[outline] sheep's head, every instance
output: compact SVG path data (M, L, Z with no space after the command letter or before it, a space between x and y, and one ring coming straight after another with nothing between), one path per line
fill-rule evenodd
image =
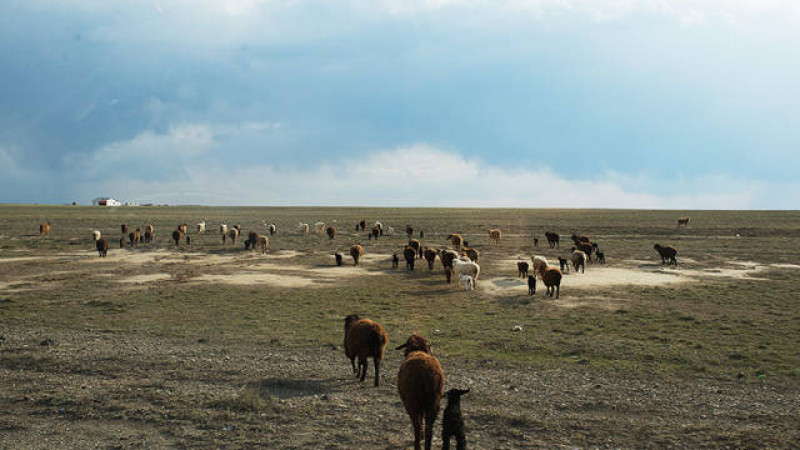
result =
M349 329L352 324L361 319L360 318L357 314L351 314L345 317L345 332Z
M653 248L656 250L660 249L661 248L660 244L655 244Z
M460 389L453 388L449 390L444 394L448 397L448 401L458 400L461 396L471 391L468 389L464 390Z
M421 351L429 354L433 354L432 353L430 345L426 339L420 335L415 333L409 337L405 343L395 348L397 350L405 349L404 355L407 356L412 352L417 351Z

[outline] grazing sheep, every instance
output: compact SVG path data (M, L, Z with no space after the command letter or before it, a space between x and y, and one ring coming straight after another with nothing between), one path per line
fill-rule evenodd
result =
M97 242L101 237L101 232L98 230L93 230L91 234L92 236L92 240L93 242Z
M145 243L147 243L154 242L155 236L155 230L153 224L149 224L145 226Z
M528 289L528 293L531 297L532 296L536 293L536 277L533 275L528 275L527 279Z
M533 239L534 247L538 247L539 239L535 237Z
M120 226L122 235L126 235L128 234L130 230L130 226L126 224L123 224Z
M591 256L595 248L590 242L579 241L572 250L576 249L582 251L587 255L587 262L592 263Z
M542 267L547 267L548 263L547 259L543 256L537 255L531 256L531 259L533 264L532 268L533 268L534 275L538 275L540 272Z
M383 235L383 226L381 222L380 221L376 221L374 224L374 228L377 228L379 231L380 229L380 234Z
M529 264L525 261L519 261L517 262L518 274L520 278L524 278L528 277Z
M48 221L44 223L41 223L39 229L40 237L46 237L49 233L51 230L51 223Z
M663 265L669 262L669 266L673 264L677 266L677 262L676 257L678 251L673 245L662 246L659 244L655 244L654 248L659 254L661 258Z
M338 252L334 254L335 258L336 265L338 266L342 266L343 262L343 256L339 253Z
M399 258L397 254L395 252L392 256L392 267L393 269L397 269L399 265Z
M185 223L183 223L178 226L178 228L182 234L186 234L188 230L188 225Z
M423 255L424 253L424 258L427 262L428 264L429 270L433 270L435 261L437 254L438 253L434 250L426 247L424 250Z
M480 272L480 267L477 263L470 261L463 261L459 259L455 259L452 266L454 274L460 277L462 275L469 275L473 277L475 286L477 286L477 280L479 276Z
M605 264L606 261L605 258L604 252L598 251L595 254L595 260L597 261L601 264Z
M204 233L206 228L206 224L205 220L201 220L203 221L197 223L196 226L197 235L198 234L202 234Z
M553 232L548 231L544 233L549 245L551 248L555 247L559 247L560 243L560 237L558 234Z
M141 240L141 233L139 229L137 227L137 229L130 233L129 232L128 238L129 236L130 246L132 247L136 246Z
M225 244L228 233L228 228L226 224L221 224L219 230L222 237L222 241L223 245Z
M172 232L172 238L175 244L175 246L179 246L181 238L182 238L183 234L180 228L178 228Z
M558 257L559 264L561 272L568 272L569 270L569 263L567 259L560 257Z
M360 226L360 230L363 231L364 231L366 226L366 220L361 220L357 225L357 230L358 230Z
M443 441L442 450L449 450L451 437L456 437L456 450L466 450L466 443L464 423L460 408L460 400L461 396L470 392L470 389L463 390L454 388L447 391L446 394L448 401L447 405L443 414L442 425L442 439Z
M459 256L458 253L452 250L443 249L439 251L439 256L444 268L451 268L452 270L454 260L458 259Z
M587 257L586 253L582 251L576 250L573 246L573 250L570 258L574 268L575 272L577 273L580 267L582 273L585 273L585 269Z
M396 349L405 349L405 359L398 370L398 391L414 430L414 450L420 450L424 423L424 434L425 450L431 450L434 425L439 408L445 382L445 376L438 360L432 356L429 343L421 336L415 333L402 345Z
M374 387L379 386L380 365L385 353L385 348L388 341L388 336L384 328L380 323L367 319L361 319L357 314L350 314L345 319L345 332L344 345L346 357L350 359L353 371L363 383L367 370L367 358L372 357L375 368L375 374ZM358 369L355 367L355 357L359 358Z
M406 233L408 238L411 238L414 234L414 227L410 225L407 225L405 229Z
M335 238L336 232L336 228L332 226L328 226L325 231L327 235L331 240Z
M358 244L357 244L350 246L350 254L352 257L354 261L354 266L358 266L360 258L364 255L364 250L362 246Z
M419 240L415 239L410 239L408 243L408 245L412 247L416 250L417 254L420 259L423 257L422 252L422 248L421 243Z
M246 245L246 249L253 250L255 250L256 246L257 243L260 237L260 234L256 231L249 231L247 239L245 243Z
M560 292L560 284L562 277L562 273L558 268L547 266L540 269L540 277L546 287L546 295L552 297L555 291L555 298L558 299Z
M378 237L382 234L381 232L381 228L377 226L376 226L372 228L370 235L370 239L375 238L373 239L378 239Z
M417 252L415 248L411 245L407 245L404 249L404 256L406 263L407 269L413 271L414 269L415 261L417 257Z
M480 254L478 250L470 247L464 246L462 249L462 253L466 255L471 261L476 262L477 262Z
M260 250L262 254L267 254L269 246L269 239L267 236L259 235L256 241L255 242L255 246Z
M316 222L314 225L314 230L315 234L322 234L324 231L325 233L325 223L323 222Z
M682 217L678 218L677 222L677 226L679 227L683 225L686 229L687 228L690 221L690 217L686 216L684 217Z
M464 243L464 239L462 235L458 234L449 234L447 239L448 239L456 250L460 250L460 249Z
M488 232L490 240L491 240L495 241L496 245L497 243L498 245L501 238L501 230L497 229L489 229Z
M268 230L270 234L271 235L275 235L277 230L276 225L271 223L267 225Z
M475 290L475 282L472 276L468 275L459 275L459 283L463 290Z
M232 227L229 232L229 236L233 245L235 246L236 239L239 237L240 231L237 227Z
M97 251L99 252L99 257L106 257L109 247L109 243L107 239L105 238L99 238L95 243Z
M300 222L298 227L300 231L304 236L308 236L310 228L308 224Z

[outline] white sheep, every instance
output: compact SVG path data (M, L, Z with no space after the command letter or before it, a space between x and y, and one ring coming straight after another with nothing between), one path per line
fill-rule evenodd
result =
M300 231L304 236L308 236L309 234L309 230L310 228L308 224L306 223L299 222L298 225L299 223L298 227Z
M467 275L472 276L473 280L473 286L476 286L478 277L480 273L480 266L476 263L469 260L465 261L456 258L453 262L453 273L461 279L461 275Z
M475 290L475 282L472 276L464 274L460 275L459 276L459 283L463 290Z
M541 268L546 267L548 266L548 262L546 258L543 256L537 255L533 255L531 259L533 263L533 270L534 274L539 274L541 269Z
M205 232L206 226L206 222L204 219L196 224L197 234L202 234Z
M92 240L93 242L97 242L101 237L101 232L98 230L93 230L91 234L92 234Z
M314 232L317 234L321 234L325 232L325 223L323 222L316 222L314 225Z
M393 236L395 231L393 227L389 226L388 225L386 234L391 236L392 234Z

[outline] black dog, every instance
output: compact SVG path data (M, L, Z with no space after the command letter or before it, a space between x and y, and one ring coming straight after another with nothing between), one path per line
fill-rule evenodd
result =
M466 450L465 430L460 408L460 397L470 391L470 389L463 390L457 389L451 389L445 393L448 399L448 403L443 415L442 438L443 442L442 449L447 450L450 448L450 438L454 436L457 442L456 450Z
M536 279L534 275L530 275L527 277L528 285L528 294L532 296L536 293Z

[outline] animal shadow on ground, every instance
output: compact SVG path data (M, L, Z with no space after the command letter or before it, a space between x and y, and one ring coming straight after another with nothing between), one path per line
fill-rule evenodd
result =
M340 391L339 387L349 383L341 379L333 378L325 380L301 379L268 378L260 381L248 383L248 387L255 389L261 398L279 398L283 399L301 397L313 396L323 394L328 394Z

